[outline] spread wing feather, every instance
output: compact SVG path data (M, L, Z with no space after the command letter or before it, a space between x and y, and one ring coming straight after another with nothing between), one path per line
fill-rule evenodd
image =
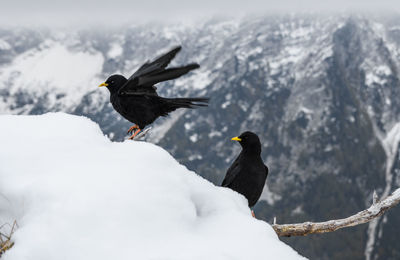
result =
M137 71L132 74L128 80L132 79L139 76L152 73L156 73L164 69L171 61L181 49L181 46L177 46L165 54L161 55L160 57L156 59L152 62L147 62L140 67Z
M185 66L167 69L165 69L171 61L181 49L181 45L173 49L167 53L156 59L152 62L148 62L141 66L128 80L118 91L119 95L127 95L134 94L140 92L157 95L156 91L156 87L154 85L160 82L168 80L175 79L185 74L194 69L199 68L199 65L195 63L189 64Z

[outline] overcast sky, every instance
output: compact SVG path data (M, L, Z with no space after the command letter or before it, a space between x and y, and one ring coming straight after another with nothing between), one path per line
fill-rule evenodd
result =
M136 21L146 22L151 21L171 21L194 20L206 17L222 15L229 16L242 16L252 14L298 12L342 12L346 11L357 12L377 12L388 11L400 12L400 0L292 0L200 0L196 1L186 0L73 0L0 0L0 24L31 25L58 25L74 23L87 24L107 23L114 24Z

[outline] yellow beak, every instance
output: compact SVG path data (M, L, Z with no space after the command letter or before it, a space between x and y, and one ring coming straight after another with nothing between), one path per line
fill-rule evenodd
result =
M104 87L103 86L107 87L108 85L108 83L104 83L106 82L102 83L98 86L100 87Z
M230 140L236 141L240 141L238 142L242 141L242 139L238 137L234 137Z

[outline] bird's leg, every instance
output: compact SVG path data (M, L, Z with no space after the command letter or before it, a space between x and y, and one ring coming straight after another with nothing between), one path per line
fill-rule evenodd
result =
M133 135L129 137L130 140L134 139L134 137L142 130L138 128L139 129L135 131Z
M135 129L139 129L138 125L134 124L136 125L133 125L132 128L131 126L127 132L127 134L132 134L132 133Z
M254 218L256 218L255 215L254 211L252 210L251 209L251 213Z

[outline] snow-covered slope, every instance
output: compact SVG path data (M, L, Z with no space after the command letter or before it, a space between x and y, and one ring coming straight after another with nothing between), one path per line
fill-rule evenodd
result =
M56 109L62 104L62 108L76 106L80 103L80 99L94 86L103 79L98 77L103 65L104 59L100 52L91 49L87 50L73 49L70 45L52 40L47 40L35 48L25 52L15 58L7 67L0 69L0 73L2 80L0 83L0 89L6 89L10 96L2 106L5 107L11 107L17 103L18 95L22 93L31 100L32 104L22 107L13 113L26 113L34 108L39 102L44 107Z
M178 163L163 149L155 145L142 142L132 142L114 143L104 136L97 124L86 118L59 113L51 113L40 116L0 116L0 192L0 224L17 220L19 227L14 235L15 246L4 255L4 260L21 259L86 259L241 259L303 259L296 252L279 240L269 224L251 217L244 197L228 189L215 186Z

